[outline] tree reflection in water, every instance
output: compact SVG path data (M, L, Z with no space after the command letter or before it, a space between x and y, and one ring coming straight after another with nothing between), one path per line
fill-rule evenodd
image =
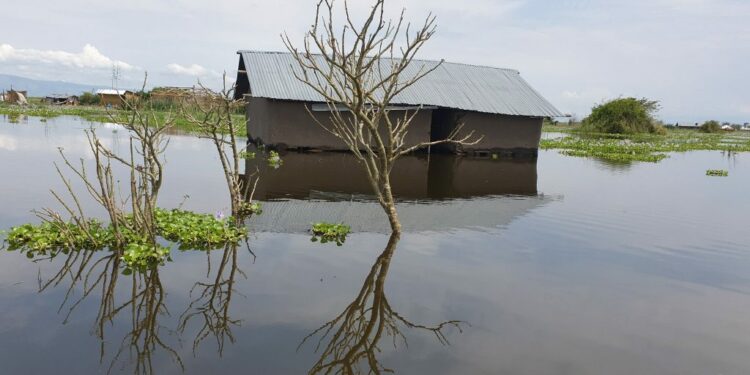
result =
M202 341L212 336L216 340L218 352L221 357L226 342L235 343L232 328L240 325L241 321L231 317L230 308L237 278L247 276L238 266L238 252L243 248L242 244L232 243L219 250L219 265L211 265L212 251L207 251L207 282L196 282L191 291L192 301L179 318L177 330L172 330L160 324L160 320L168 318L169 312L165 304L166 292L161 281L158 267L129 275L122 275L123 266L121 258L110 252L83 250L56 254L56 260L61 262L59 269L46 281L39 276L39 292L60 286L68 287L58 312L67 307L66 323L80 304L100 291L100 299L93 330L100 342L100 362L104 363L107 356L108 331L128 317L130 321L129 331L121 340L108 365L109 373L120 364L123 368L131 365L135 374L154 374L153 355L164 352L184 371L182 359L166 337L184 333L191 322L198 321L199 328L193 342L194 355ZM355 298L340 314L305 337L299 345L298 350L308 341L317 337L316 352L320 352L320 357L310 370L309 374L348 374L393 372L380 362L381 342L384 338L396 347L399 341L407 342L404 331L414 329L432 334L442 344L449 344L445 332L452 327L461 332L465 321L451 320L430 326L416 323L394 311L385 294L385 283L389 268L400 237L399 233L392 233L384 250L376 259ZM73 298L79 289L82 295Z
M180 318L179 328L180 332L184 332L190 320L194 318L204 320L193 342L193 350L194 354L202 341L212 334L216 340L219 356L223 354L225 340L228 339L230 343L234 343L235 338L231 331L233 326L239 326L242 321L230 318L230 305L232 297L235 292L234 285L238 275L246 278L246 274L238 267L238 243L226 244L222 254L213 282L196 282L190 292L191 296L197 296L183 313ZM207 256L207 277L211 276L211 257L210 252ZM255 256L246 241L247 250Z
M93 331L100 341L100 362L104 362L106 355L107 329L113 327L115 318L122 314L127 314L130 318L131 328L122 340L109 365L109 373L126 352L136 374L153 374L152 354L159 349L164 350L180 368L184 368L180 355L161 337L165 333L170 334L174 332L159 324L159 317L169 315L165 302L166 293L159 278L159 267L143 272L136 272L127 276L122 274L121 258L114 253L107 253L99 251L81 250L68 252L60 268L52 277L45 281L39 275L39 288L40 292L68 283L67 290L59 311L69 307L64 322L67 323L76 308L97 290L102 291ZM130 292L124 301L117 301L116 293L120 277L130 281ZM82 289L81 296L76 299L71 299L77 286Z
M376 374L393 371L380 363L377 355L381 353L380 342L384 336L390 338L395 348L400 338L406 344L406 337L402 331L403 328L423 330L434 334L437 340L444 345L449 343L445 333L446 328L453 327L461 332L464 322L456 320L446 321L433 326L420 325L411 321L394 311L387 298L384 287L391 260L401 235L394 232L390 237L385 249L376 260L356 297L341 314L306 336L298 346L298 350L311 338L319 336L315 351L319 351L324 347L318 360L309 371L309 374Z

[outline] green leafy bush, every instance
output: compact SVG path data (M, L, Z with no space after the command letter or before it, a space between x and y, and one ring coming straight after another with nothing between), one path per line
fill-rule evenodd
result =
M645 98L639 99L632 98L618 98L598 105L593 108L591 114L583 120L581 131L588 132L616 134L626 134L645 133L666 134L665 130L653 117L659 108L659 103Z
M699 128L700 131L706 133L718 133L722 131L721 126L721 124L717 121L713 120L709 120L709 121L704 122Z
M79 100L80 104L85 105L98 105L100 102L100 97L97 95L90 92L83 92L79 98Z

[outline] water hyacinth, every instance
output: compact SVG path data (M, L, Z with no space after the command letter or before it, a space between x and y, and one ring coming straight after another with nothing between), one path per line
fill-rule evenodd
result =
M727 177L729 175L728 171L724 170L720 170L710 169L706 171L706 175L709 176L723 177Z
M26 224L11 228L4 241L9 251L20 251L30 258L38 256L48 256L53 258L60 253L67 254L72 251L101 251L107 249L112 250L118 246L114 230L111 226L92 219L82 224L71 222L60 224L45 222L38 224ZM180 249L210 250L220 248L229 243L235 243L247 237L247 228L236 226L232 217L224 217L223 213L218 212L214 215L195 213L191 211L155 209L156 234L162 238L178 245ZM145 267L153 267L157 265L163 265L169 254L169 248L151 243L143 234L135 233L121 226L119 230L124 242L124 246L122 259L131 270L141 270ZM259 207L252 207L259 211Z
M166 260L171 260L169 257L170 249L160 245L155 245L134 243L130 243L126 247L121 258L127 267L123 270L123 274L127 275L132 274L133 271L144 272L160 265L164 265Z
M750 152L750 134L713 134L701 133L694 130L669 130L667 135L647 134L623 134L571 133L564 136L551 139L541 139L540 144L540 149L558 149L565 155L581 157L591 157L620 162L640 161L645 162L657 162L667 157L669 152L682 152L702 150L713 150L729 152Z
M322 222L313 224L311 230L312 236L311 241L315 242L319 241L324 244L330 242L335 242L338 246L342 246L351 230L349 226L342 224L334 224Z

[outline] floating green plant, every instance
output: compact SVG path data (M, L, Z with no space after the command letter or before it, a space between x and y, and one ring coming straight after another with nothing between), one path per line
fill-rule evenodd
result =
M274 168L274 169L278 169L283 163L283 161L280 156L277 152L273 150L269 152L269 155L267 159L268 165Z
M224 218L221 214L213 215L196 213L177 209L170 210L156 209L156 222L157 234L166 239L179 244L180 249L212 249L220 247L227 243L233 243L245 238L247 234L247 227L236 227L231 216Z
M11 228L8 232L5 242L9 251L19 250L25 253L27 257L32 258L38 255L54 257L59 252L67 253L72 249L100 250L112 244L114 239L111 230L94 219L81 224L67 223L63 225L57 225L47 222L38 225L26 224ZM84 226L88 229L83 230Z
M669 152L682 152L704 150L712 150L730 152L750 152L750 134L718 134L702 133L695 130L672 130L667 131L667 135L649 134L615 134L585 133L579 132L552 139L543 139L540 143L540 149L559 149L563 154L571 156L590 157L621 162L641 161L648 162L657 162L667 157Z
M122 258L126 265L126 269L142 271L146 267L162 265L169 256L170 248L149 242L146 236L120 227L119 232L123 238L118 240L113 227L92 219L85 222L68 222L63 224L48 222L37 224L25 224L11 228L4 240L9 251L19 250L29 258L40 256L47 256L53 258L60 253L67 254L73 251L98 251L117 248L119 242L123 247L123 254ZM220 215L201 214L183 210L173 210L155 209L156 234L166 240L178 245L179 249L211 250L221 248L228 243L235 243L247 237L247 227L237 225L231 216L225 218ZM254 208L256 214L260 210L258 206ZM129 215L125 220L133 220Z
M322 243L335 242L338 246L342 246L351 230L351 229L348 225L340 224L334 224L323 222L314 223L311 229L312 236L311 241L314 242L320 241Z
M706 171L706 175L709 176L713 176L726 177L729 175L728 171L724 170L720 170L710 169Z
M137 243L129 243L125 248L123 253L122 260L126 263L126 267L122 273L126 275L132 274L133 271L143 272L154 268L159 265L164 265L165 261L169 259L170 249L166 247L156 244L156 245Z
M256 155L256 153L254 152L242 151L239 153L239 157L243 159L250 160L255 159Z

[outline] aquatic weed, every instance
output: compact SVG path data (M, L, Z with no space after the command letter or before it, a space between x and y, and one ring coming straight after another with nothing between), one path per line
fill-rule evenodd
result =
M338 246L342 246L351 230L351 229L348 225L340 224L334 224L323 222L313 223L311 230L312 236L311 241L314 242L320 241L322 243L335 242Z
M695 130L683 130L670 130L666 136L651 134L627 134L577 133L551 139L544 139L540 141L540 149L559 149L565 155L585 157L591 157L620 162L642 161L647 162L657 162L667 157L668 152L682 152L702 150L711 150L733 152L750 152L750 134L718 134L702 133Z
M711 176L726 177L729 175L728 171L724 170L720 170L710 169L706 171L706 176Z

